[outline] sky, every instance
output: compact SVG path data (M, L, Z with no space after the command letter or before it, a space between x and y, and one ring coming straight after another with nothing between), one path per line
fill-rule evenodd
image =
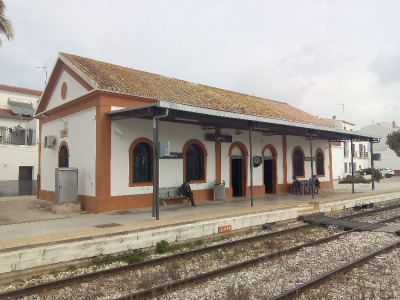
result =
M304 111L323 118L337 118L355 124L357 129L374 123L395 121L400 125L400 17L400 1L396 0L225 0L106 0L3 0L7 7L5 13L13 26L15 38L10 42L1 34L2 46L0 50L0 83L8 85L40 90L44 89L47 71L49 77L60 51L107 62L131 68L287 103Z

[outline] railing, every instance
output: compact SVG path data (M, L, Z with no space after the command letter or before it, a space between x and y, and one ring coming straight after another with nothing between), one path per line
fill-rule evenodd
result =
M36 130L31 128L27 129L23 128L19 126L13 127L0 126L0 144L23 145L33 146L36 145Z

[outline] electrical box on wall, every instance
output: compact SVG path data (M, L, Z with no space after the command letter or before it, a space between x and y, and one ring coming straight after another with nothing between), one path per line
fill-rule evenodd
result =
M170 156L170 141L162 141L158 142L158 154L159 158L166 157L166 156Z

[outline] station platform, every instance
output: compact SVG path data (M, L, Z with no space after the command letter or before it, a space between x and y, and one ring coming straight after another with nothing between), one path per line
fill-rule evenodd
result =
M0 274L47 265L72 261L102 255L112 254L131 250L152 247L159 241L178 242L215 235L227 231L241 229L298 218L302 215L321 212L330 212L368 204L390 201L400 199L400 177L384 178L379 183L375 183L375 190L371 191L371 184L356 184L354 195L351 185L335 183L333 188L314 195L314 200L311 195L270 194L254 197L252 207L250 198L240 197L225 200L196 202L197 206L193 207L187 204L160 205L160 220L156 220L152 215L151 208L116 211L94 214L83 212L63 214L54 214L51 210L52 203L38 199L34 196L4 197L0 199ZM394 227L393 232L400 229Z

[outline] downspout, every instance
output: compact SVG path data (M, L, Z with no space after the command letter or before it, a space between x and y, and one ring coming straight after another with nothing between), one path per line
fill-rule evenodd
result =
M152 213L152 217L156 217L156 220L159 220L159 167L158 144L159 131L158 128L159 119L162 118L167 117L169 112L169 110L167 107L165 114L156 116L153 117L153 198Z

